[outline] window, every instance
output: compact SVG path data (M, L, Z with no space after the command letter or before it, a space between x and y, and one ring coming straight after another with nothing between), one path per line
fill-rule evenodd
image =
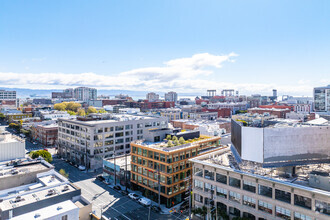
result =
M202 177L203 175L203 170L201 169L196 167L195 170L194 175L197 176Z
M137 153L138 155L142 155L142 149L141 148L137 148Z
M143 149L143 151L142 155L145 157L147 157L147 150L145 149Z
M330 215L330 203L323 202L321 201L315 200L315 211L317 211L324 214Z
M219 187L216 187L216 192L217 196L218 196L222 197L227 198L227 194L228 194L227 190Z
M232 207L229 207L229 212L230 214L235 216L238 217L240 216L240 210L236 208Z
M276 210L275 214L276 216L281 218L283 219L290 220L291 218L291 211L287 209L277 206L276 205Z
M160 154L160 160L161 162L165 162L165 155L164 154Z
M153 157L153 152L152 151L148 151L148 157L152 159Z
M275 189L275 199L281 201L285 202L290 204L291 202L291 193L277 189Z
M256 191L256 183L249 181L243 180L243 189L247 191L253 192L254 194Z
M154 153L154 158L155 160L159 160L159 153L155 152Z
M240 188L240 185L241 181L239 179L231 177L229 177L229 185L237 188Z
M128 129L132 129L133 125L125 125L125 129L128 130Z
M295 194L294 197L294 204L296 205L304 208L311 209L311 199L306 197L300 196Z
M214 172L212 172L208 170L205 169L204 172L204 178L212 180L214 180Z
M234 192L230 191L229 194L229 199L236 202L240 203L240 198L241 198L239 193Z
M113 138L113 133L108 133L110 134L106 134L105 133L104 138L107 139Z
M256 207L256 201L255 199L248 196L245 196L244 194L243 199L243 204L254 208Z
M272 204L266 203L268 202L264 202L260 200L259 199L258 205L258 209L262 211L266 212L270 214L272 214Z
M124 133L122 132L117 132L115 135L115 137L120 137L124 136Z
M311 220L313 219L309 216L307 216L298 212L294 212L294 220Z
M203 182L199 181L200 180L195 180L195 188L202 190L203 190Z
M227 176L225 175L220 174L216 173L216 181L224 184L227 184Z
M115 129L116 131L120 131L124 130L124 126L116 126Z
M205 186L204 191L206 192L210 192L208 191L214 190L214 186L208 183L205 183Z
M203 203L203 196L202 196L198 194L194 194L195 201L202 203Z
M172 187L167 187L167 194L170 195L172 194Z
M267 197L272 198L272 188L270 187L265 186L261 185L259 185L259 195L262 195Z
M168 155L167 158L167 163L172 163L172 155Z
M61 220L68 220L68 215L65 215L61 217Z

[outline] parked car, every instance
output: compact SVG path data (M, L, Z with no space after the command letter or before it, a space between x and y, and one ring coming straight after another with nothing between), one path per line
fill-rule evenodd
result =
M137 194L133 193L129 193L128 195L131 199L138 200L139 198L139 196Z
M150 206L151 204L151 200L143 197L139 199L138 202L143 205L146 206Z
M117 185L112 188L116 190L121 190L121 187Z
M78 168L79 170L83 171L87 168L85 166L79 165Z
M106 179L101 175L99 175L95 178L100 181L104 181Z
M158 206L153 205L152 207L151 205L151 208L154 212L159 213L161 212L161 208Z

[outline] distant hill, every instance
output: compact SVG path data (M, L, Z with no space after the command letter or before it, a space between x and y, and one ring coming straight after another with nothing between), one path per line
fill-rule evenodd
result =
M52 92L60 92L63 90L50 90L32 89L16 88L12 88L0 87L0 89L12 91L16 91L17 93L17 97L20 98L50 98ZM126 94L130 96L134 99L145 98L146 94L150 91L142 91L122 90L98 90L98 95L108 95L113 97L114 96L120 94ZM195 94L185 93L177 94L180 96L189 97L193 97L198 96ZM161 98L162 97L164 96L164 92L157 92L156 90L156 93L160 94Z

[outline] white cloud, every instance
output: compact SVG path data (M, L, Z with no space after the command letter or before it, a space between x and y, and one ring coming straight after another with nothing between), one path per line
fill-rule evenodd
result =
M234 89L238 90L243 94L259 93L271 95L271 91L274 87L283 93L290 94L311 94L312 88L307 80L299 80L298 85L284 85L280 86L266 83L262 84L235 83L223 82L209 80L207 76L214 74L213 70L221 68L225 63L234 62L234 58L239 55L232 53L225 55L214 55L207 53L200 54L196 54L191 57L175 59L164 62L164 66L158 67L139 68L109 76L93 73L70 74L60 73L0 73L0 85L4 87L19 88L42 89L61 89L69 87L82 86L88 86L100 89L114 89L140 91L163 91L174 90L178 92L205 94L206 89L216 89L219 91L223 89Z

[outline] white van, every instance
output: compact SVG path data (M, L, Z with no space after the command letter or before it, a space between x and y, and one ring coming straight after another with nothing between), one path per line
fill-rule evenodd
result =
M143 205L146 206L150 206L151 204L151 200L143 197L139 199L138 202Z

